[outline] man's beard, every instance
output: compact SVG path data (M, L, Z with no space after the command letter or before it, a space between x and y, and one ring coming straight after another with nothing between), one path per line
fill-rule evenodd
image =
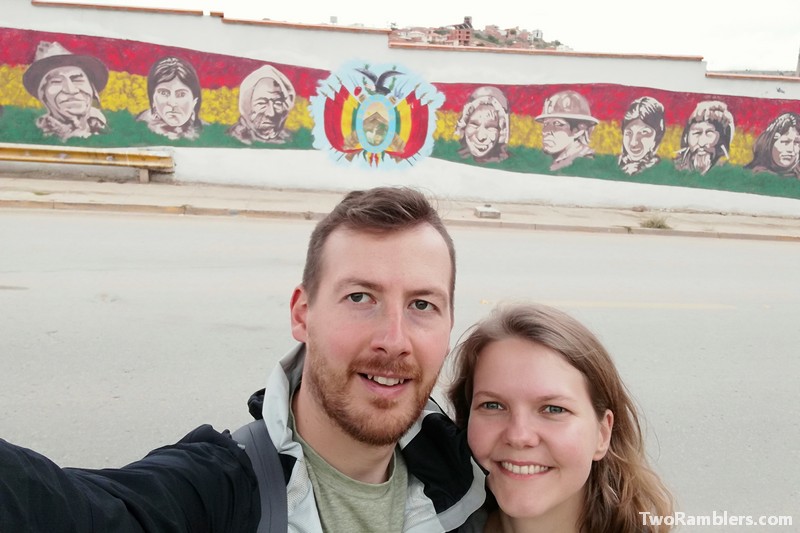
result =
M426 384L421 382L422 371L415 365L411 365L402 359L376 356L354 360L346 371L333 370L327 363L326 356L318 350L313 340L309 339L307 347L307 363L309 367L308 381L307 385L314 400L331 420L335 423L346 433L357 441L374 446L384 446L396 443L418 418L427 401L435 383ZM361 379L356 370L378 375L397 375L412 379L410 387L416 387L414 402L401 408L398 401L378 398L374 399L366 406L357 405L357 401L348 393L348 386L352 380Z
M701 174L705 174L713 165L712 160L712 155L710 152L703 150L696 150L691 156L693 170L699 171Z

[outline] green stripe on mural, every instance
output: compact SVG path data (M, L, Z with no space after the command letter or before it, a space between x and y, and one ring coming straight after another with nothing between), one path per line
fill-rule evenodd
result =
M0 122L0 142L93 147L128 147L151 146L242 148L257 149L312 149L313 138L310 130L304 129L292 133L292 139L284 144L274 144L256 143L248 146L225 134L229 126L217 124L206 124L199 138L195 140L182 139L172 140L150 131L144 122L139 122L127 111L103 112L108 122L109 133L95 135L88 138L72 138L63 143L56 137L43 135L35 123L37 118L43 114L43 110L12 107L5 107Z

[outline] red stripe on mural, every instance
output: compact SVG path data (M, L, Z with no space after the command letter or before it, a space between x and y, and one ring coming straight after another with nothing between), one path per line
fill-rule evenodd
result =
M110 71L126 72L130 74L146 76L154 62L163 57L175 56L190 62L197 72L202 86L207 89L217 89L221 87L236 88L249 73L266 64L274 65L291 80L298 95L307 98L316 93L316 88L319 81L328 77L329 72L321 70L211 53L200 52L183 48L157 45L143 42L97 37L5 28L0 28L0 64L15 66L27 66L33 61L38 44L43 41L56 41L73 53L93 56L101 60Z

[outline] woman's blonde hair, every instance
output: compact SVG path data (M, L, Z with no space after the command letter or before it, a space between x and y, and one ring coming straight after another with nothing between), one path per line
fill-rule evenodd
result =
M543 345L561 354L565 360L585 376L590 397L599 420L607 409L615 414L609 450L603 459L593 462L587 484L586 498L579 521L581 533L666 533L671 527L643 525L641 512L648 512L660 517L673 514L673 497L648 463L637 409L619 375L611 357L593 333L571 316L552 307L536 304L515 304L498 307L490 316L474 325L467 333L466 338L455 349L455 378L448 391L448 397L455 411L456 425L467 428L472 400L475 367L481 352L490 343L513 337Z

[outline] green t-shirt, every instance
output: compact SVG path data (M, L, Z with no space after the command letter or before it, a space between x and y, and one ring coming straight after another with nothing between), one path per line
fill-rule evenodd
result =
M385 483L371 484L354 480L341 473L329 464L310 447L300 436L295 427L294 416L290 413L290 422L295 440L301 444L306 461L307 470L312 484L323 530L328 533L363 532L399 533L403 531L405 505L407 496L408 472L401 453L396 449L393 458L390 477Z

